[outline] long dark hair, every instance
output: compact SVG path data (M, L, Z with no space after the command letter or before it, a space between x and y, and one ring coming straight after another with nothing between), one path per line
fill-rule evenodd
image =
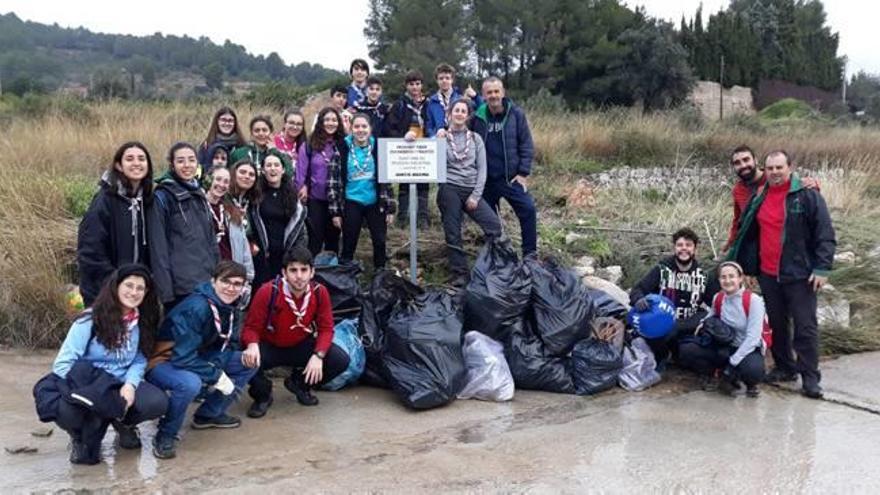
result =
M139 349L146 357L152 353L156 333L161 319L161 307L149 269L139 264L125 264L110 274L104 283L91 308L91 317L95 338L105 347L111 350L120 347L122 343L122 337L127 330L123 322L123 315L122 308L118 295L118 287L128 276L138 276L144 279L146 287L146 292L143 300L138 308Z
M211 146L216 140L219 133L219 118L223 115L228 114L232 115L235 120L234 131L237 137L237 141L236 146L241 146L246 144L242 136L240 125L240 121L233 109L228 106L221 106L215 113L212 119L204 145L206 148Z
M334 142L338 148L345 138L344 127L341 115L334 107L325 107L319 113L316 120L314 129L309 142L313 153L316 152L320 153L328 142ZM328 113L334 113L338 121L338 126L336 132L332 135L328 134L324 129L323 120Z
M192 151L198 157L198 152L194 146L186 142L181 142L174 143L169 150L167 157L168 164L170 173L176 180L179 180L179 177L175 168L174 163L175 156L177 152L184 149L188 149Z
M144 152L146 156L148 167L148 171L147 176L140 182L144 200L148 200L151 196L153 188L153 166L151 156L145 145L137 141L130 141L121 145L115 153L108 172L109 184L115 189L119 183L123 186L129 196L134 196L136 191L132 189L132 185L128 178L120 171L116 169L116 165L121 164L125 151L131 148L136 148Z
M233 198L238 198L241 194L236 180L237 170L243 166L249 166L254 169L255 173L257 172L257 166L249 159L245 158L236 162L230 169L230 184L228 193L224 203L227 212L232 220L237 224L241 224L243 217L243 213L232 202ZM261 192L261 180L255 180L253 187L244 194L244 198L252 205L259 203L262 197Z
M284 215L287 218L291 218L296 212L299 203L292 179L285 171L282 175L279 190L281 194L281 202ZM264 172L260 177L259 182L261 193L274 189L269 184Z

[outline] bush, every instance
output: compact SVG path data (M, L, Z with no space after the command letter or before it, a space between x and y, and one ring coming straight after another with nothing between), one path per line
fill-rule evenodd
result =
M271 82L259 86L246 96L247 100L258 106L266 106L271 107L279 111L292 106L301 107L313 89L280 82Z
M810 105L803 101L791 98L787 98L776 102L766 107L762 110L758 114L761 119L768 120L793 119L806 119L815 116L816 112Z
M66 178L60 181L64 196L65 204L65 208L73 218L81 218L85 213L90 205L91 201L97 190L97 187L94 179L77 175L76 177Z

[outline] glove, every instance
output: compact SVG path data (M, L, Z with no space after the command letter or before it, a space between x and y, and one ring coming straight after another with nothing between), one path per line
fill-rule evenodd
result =
M224 395L230 395L234 392L235 388L234 384L231 380L225 373L226 372L221 372L221 374L214 386L215 390L219 391Z
M644 312L649 310L650 308L650 304L645 297L642 297L635 302L634 306L638 312Z

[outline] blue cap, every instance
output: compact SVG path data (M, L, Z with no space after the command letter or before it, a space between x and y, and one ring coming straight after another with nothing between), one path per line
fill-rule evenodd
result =
M646 299L650 305L649 310L642 312L638 312L635 307L631 308L627 317L628 324L638 332L641 336L651 339L664 337L672 330L675 324L675 305L667 298L657 294L649 294Z

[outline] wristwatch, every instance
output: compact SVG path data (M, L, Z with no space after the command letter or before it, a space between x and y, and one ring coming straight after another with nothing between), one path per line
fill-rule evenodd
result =
M324 359L326 354L325 353L320 351L317 351L313 353L315 356L322 360Z

